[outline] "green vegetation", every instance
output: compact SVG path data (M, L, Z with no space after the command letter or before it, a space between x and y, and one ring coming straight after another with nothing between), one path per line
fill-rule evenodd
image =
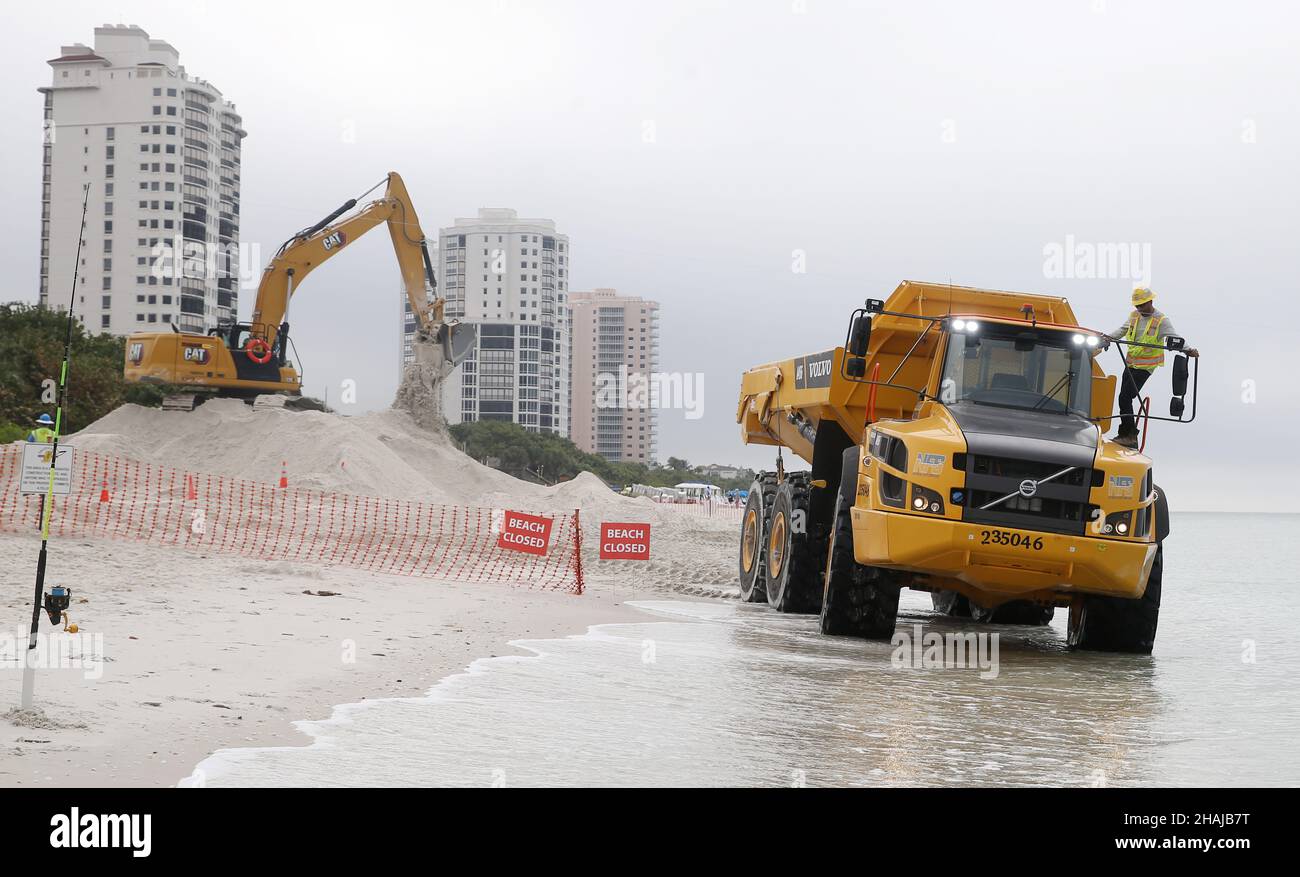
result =
M451 434L468 455L521 479L551 483L571 479L580 472L587 471L614 485L644 484L654 486L669 486L688 481L704 481L714 483L725 490L749 488L753 476L726 481L711 480L692 468L687 461L670 456L667 465L651 467L635 463L611 463L603 458L582 451L568 439L549 434L531 432L514 423L497 421L478 421L450 426Z
M66 328L66 315L38 306L15 303L0 305L0 442L25 438L35 417L42 413L54 414L54 398L61 366ZM72 353L62 431L66 434L77 431L126 402L152 406L160 405L164 391L162 387L128 384L122 379L125 339L106 334L92 335L78 322L73 330Z

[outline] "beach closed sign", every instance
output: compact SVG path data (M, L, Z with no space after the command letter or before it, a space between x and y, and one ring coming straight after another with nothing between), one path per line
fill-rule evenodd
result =
M643 523L601 523L600 559L617 560L648 560L650 553L650 525Z
M498 546L504 549L537 555L546 555L553 521L549 518L505 510L502 518L500 534L498 538Z

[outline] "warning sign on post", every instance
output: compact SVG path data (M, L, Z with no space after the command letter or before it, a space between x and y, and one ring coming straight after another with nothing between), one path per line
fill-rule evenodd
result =
M553 519L505 510L502 517L498 546L504 549L544 556L547 552Z
M28 443L23 446L21 489L22 494L46 494L49 488L50 464L54 449L52 444L40 443ZM55 464L53 492L57 495L68 495L71 491L73 456L73 448L61 444L58 449L58 458Z
M648 560L650 552L650 525L642 523L601 523L600 559Z

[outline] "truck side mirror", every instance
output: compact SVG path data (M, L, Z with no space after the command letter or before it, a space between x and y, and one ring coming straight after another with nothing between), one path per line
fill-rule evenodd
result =
M872 328L872 320L870 316L860 313L854 320L851 331L848 350L851 356L858 357L866 357Z
M1185 400L1181 397L1175 397L1171 399L1169 407L1170 416L1176 418L1181 419L1185 410Z
M848 377L855 379L860 379L864 377L866 372L866 362L865 358L858 356L850 356L847 361L845 367Z
M1179 355L1174 358L1172 381L1172 395L1180 398L1186 395L1188 390L1189 374L1188 356L1184 355Z

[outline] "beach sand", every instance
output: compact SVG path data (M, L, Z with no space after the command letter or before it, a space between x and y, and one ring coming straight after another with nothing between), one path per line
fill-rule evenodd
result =
M730 522L687 519L661 526L651 563L597 562L592 538L584 555L591 558L586 594L542 592L501 585L473 585L229 556L207 555L116 540L52 540L46 581L73 589L70 619L81 627L79 641L103 658L98 668L38 669L33 713L19 714L22 669L10 660L0 672L0 783L12 786L168 786L182 780L207 754L225 747L307 744L309 738L291 726L294 720L328 717L334 704L421 693L479 657L520 653L507 644L514 639L555 637L584 632L589 625L645 619L623 602L668 594L708 597L734 597L734 532ZM5 569L2 630L9 659L25 651L39 538L0 533L0 569ZM59 635L42 613L41 633Z
M622 498L589 473L552 488L520 482L464 456L443 430L422 430L404 412L390 411L359 417L253 409L234 400L213 400L192 413L124 406L69 439L71 446L272 484L286 458L296 487L487 507L548 511L582 510L587 593L540 592L504 585L469 584L371 573L353 568L270 561L109 539L65 538L51 540L46 586L65 585L74 591L69 619L82 628L75 641L103 659L96 667L37 670L34 711L18 712L39 540L36 533L0 535L0 569L5 570L0 631L6 644L0 690L0 783L17 786L174 786L216 748L309 743L292 721L328 717L334 705L372 698L418 695L479 657L516 653L509 641L583 633L589 625L645 619L622 603L654 596L735 597L737 511L706 518L691 509L657 507L647 499ZM650 562L597 560L600 522L649 521L654 527ZM64 638L42 613L41 632Z
M581 633L588 625L641 618L612 593L539 593L501 586L476 586L226 557L199 557L181 551L114 542L68 542L52 545L47 583L63 583L74 589L71 619L103 650L102 676L81 668L38 670L33 714L13 712L20 701L22 669L10 663L0 676L5 713L1 724L0 783L10 785L99 786L174 785L210 752L221 747L277 745L309 742L289 724L295 719L327 716L333 704L420 693L478 657L512 653L509 640ZM0 567L8 570L4 630L22 647L39 540L0 535ZM42 632L55 631L42 614Z

